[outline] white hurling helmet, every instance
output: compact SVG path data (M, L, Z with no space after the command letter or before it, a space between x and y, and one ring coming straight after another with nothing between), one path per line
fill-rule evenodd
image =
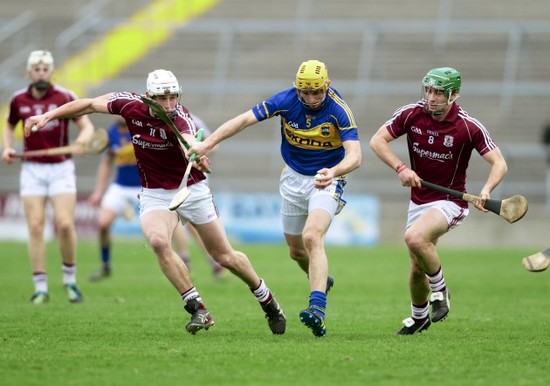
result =
M166 95L174 94L179 95L181 90L178 82L176 78L172 72L163 69L159 69L149 73L147 79L146 85L146 89L148 96L153 97L153 96Z
M34 65L42 63L48 66L53 70L54 66L54 61L51 52L43 50L36 50L31 52L28 58L27 63L27 71L31 71Z

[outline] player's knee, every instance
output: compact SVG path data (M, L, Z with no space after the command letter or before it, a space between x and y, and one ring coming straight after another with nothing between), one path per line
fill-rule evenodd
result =
M147 238L149 245L154 249L157 254L168 248L171 249L171 243L169 238L165 236L155 232L149 234Z
M418 250L419 247L420 249L421 239L422 241L421 235L412 228L409 228L405 233L403 237L404 237L404 239L405 243L410 250Z
M44 229L44 223L42 222L30 222L28 225L29 233L31 236L36 237L40 237L43 235Z
M238 268L243 260L248 260L247 256L243 253L239 251L228 251L226 252L218 253L212 256L213 259L222 266L230 270L237 270L238 272Z
M214 257L213 255L213 258L217 263L226 268L232 268L232 261L235 259L232 259L232 256L227 254L220 254Z
M55 224L58 233L63 233L72 232L74 229L74 223L72 219L66 218L62 218L64 219L58 219Z
M305 229L302 235L304 244L307 250L310 250L314 248L319 247L321 243L322 245L323 240L322 236L319 233L319 232L313 229Z

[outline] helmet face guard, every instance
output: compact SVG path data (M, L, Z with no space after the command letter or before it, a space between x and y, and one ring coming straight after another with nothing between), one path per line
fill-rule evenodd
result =
M441 115L445 111L446 107L451 105L459 96L461 85L461 73L454 69L449 67L445 67L441 68L436 68L429 71L423 78L422 83L421 95L423 100L427 100L427 96L430 89L433 89L443 91L447 99L445 108L442 110L433 111L431 115ZM453 93L456 96L453 98Z
M300 95L300 91L305 92L317 92L319 91L325 94L328 88L329 81L327 68L325 64L317 60L310 60L302 63L299 67L295 79L294 86L296 89L300 100L306 107L311 108L303 99ZM315 108L321 107L324 101L324 97L323 99Z

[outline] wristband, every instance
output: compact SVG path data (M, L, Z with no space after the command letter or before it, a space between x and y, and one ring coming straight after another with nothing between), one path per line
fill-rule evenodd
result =
M407 166L405 162L401 162L400 164L396 166L395 170L397 174L399 174L404 170L408 167Z

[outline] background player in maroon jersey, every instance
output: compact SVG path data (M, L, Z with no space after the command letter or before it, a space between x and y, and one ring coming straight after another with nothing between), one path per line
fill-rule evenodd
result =
M286 326L286 318L277 301L263 280L258 277L246 255L231 247L215 205L203 171L209 165L209 160L203 156L198 167L192 169L187 185L192 194L174 213L168 209L174 194L179 190L188 161L176 137L167 124L153 114L137 94L126 92L116 92L93 98L86 98L74 101L57 109L29 119L25 126L25 135L31 135L31 126L43 127L53 120L63 117L80 115L94 112L121 115L126 121L132 140L139 170L142 189L140 193L140 217L142 230L146 239L153 249L164 274L181 295L185 308L191 315L191 320L186 326L187 331L193 334L202 329L207 329L214 325L214 321L193 284L186 266L173 249L171 243L173 233L179 221L192 223L197 230L207 250L213 258L245 282L256 297L265 313L271 331L275 334L284 334ZM180 91L179 83L171 71L157 70L149 74L146 84L147 96L156 100L166 111L187 141L193 142L196 127L187 109L178 102Z
M483 206L493 190L503 179L507 171L506 161L484 126L477 120L468 115L455 101L459 96L461 84L461 74L453 68L436 68L429 71L422 80L422 101L401 107L394 114L375 134L370 141L370 146L380 159L395 170L403 186L411 187L411 196L404 239L409 251L411 262L409 285L411 299L412 317L404 320L404 326L397 335L411 335L427 329L432 322L439 322L447 316L450 308L450 294L445 282L436 246L440 237L461 223L468 214L468 203L436 191L421 187L421 179L460 191L466 191L466 170L473 150L477 151L490 165L489 174L479 194L480 200L474 204L477 209L486 212ZM400 160L388 143L406 134L411 167ZM428 312L431 304L431 318Z
M53 209L55 226L61 253L63 277L63 284L71 303L81 302L84 298L76 285L76 244L77 240L74 221L74 213L76 202L76 187L75 166L70 154L40 157L28 157L23 160L20 176L20 193L22 198L29 235L28 250L31 262L35 291L30 301L36 305L49 301L44 233L47 200L51 202ZM52 84L51 80L54 69L54 59L49 51L38 50L31 52L27 62L27 74L31 82L28 88L16 91L12 97L6 126L3 132L4 149L2 155L3 161L9 164L14 161L14 132L19 121L25 122L30 116L41 114L76 99L73 92ZM51 120L41 131L30 137L24 139L24 151L52 148L69 145L69 118ZM85 143L93 134L94 128L87 115L74 119L80 130L75 144ZM76 153L83 150L78 147Z

